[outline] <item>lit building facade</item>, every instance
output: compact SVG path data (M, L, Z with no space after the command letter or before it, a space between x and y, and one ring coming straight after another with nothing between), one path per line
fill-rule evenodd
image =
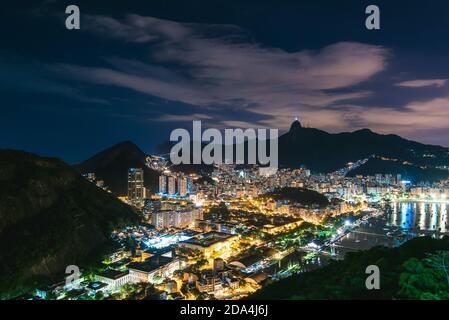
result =
M178 246L181 248L186 248L199 251L207 258L216 257L223 255L225 256L230 253L232 249L232 245L236 243L239 238L237 235L233 235L216 232L207 232L209 233L202 234L196 237L179 243Z
M180 197L185 197L187 194L187 178L184 176L180 176L177 181L178 183L178 193Z
M143 169L135 168L130 168L128 171L128 200L131 204L139 206L143 205L143 201L145 197L144 178L144 174Z
M154 283L157 279L157 277L162 278L167 277L171 277L175 271L180 269L184 267L185 263L179 259L175 258L158 255L151 257L144 262L134 263L129 265L129 274L131 282L137 283L144 282Z
M170 228L170 227L183 228L188 227L194 224L195 220L199 220L202 219L202 209L194 209L196 210L184 211L166 211L156 212L152 214L152 223L157 229Z
M168 194L170 195L174 195L176 192L176 178L172 176L169 176L168 179Z
M159 192L165 194L167 191L167 177L165 175L161 175L160 177L159 175Z

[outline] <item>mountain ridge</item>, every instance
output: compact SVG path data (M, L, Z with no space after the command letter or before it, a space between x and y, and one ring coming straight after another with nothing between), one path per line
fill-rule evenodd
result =
M281 166L290 167L297 167L304 165L314 171L323 172L331 172L345 166L349 162L353 162L362 159L368 158L373 155L389 157L398 159L409 160L417 164L438 165L449 165L449 148L438 146L424 144L410 140L405 139L397 135L389 134L385 135L376 133L369 129L362 129L351 132L345 132L333 134L319 129L303 127L298 121L295 121L288 132L279 137L279 162ZM436 154L434 158L423 158L427 153Z
M158 187L158 178L159 174L154 170L150 169L146 164L146 160L147 154L141 150L138 146L129 140L125 140L103 150L84 161L74 166L82 173L87 173L91 172L95 173L98 180L103 180L108 188L116 195L127 195L127 176L129 168L141 168L144 172L144 184L146 188L154 192Z
M331 133L315 128L304 127L297 119L291 125L289 130L278 138L279 148L279 167L297 168L305 166L314 172L329 173L345 167L347 163L376 156L410 161L416 165L435 166L443 165L449 167L449 148L432 145L428 145L406 139L394 134L378 134L367 128L356 130L351 132ZM146 154L137 146L129 140L119 143L98 153L76 166L82 173L95 172L98 178L104 180L106 185L116 194L126 194L127 176L127 169L131 167L139 167L144 169L146 187L154 191L158 189L158 178L159 173L147 167L145 163ZM192 164L182 166L173 166L173 170L182 170L192 171ZM164 153L169 152L165 150L174 144L165 143ZM430 154L434 157L425 157ZM404 172L403 168L398 171ZM373 174L377 172L366 172ZM198 167L196 171L201 171Z

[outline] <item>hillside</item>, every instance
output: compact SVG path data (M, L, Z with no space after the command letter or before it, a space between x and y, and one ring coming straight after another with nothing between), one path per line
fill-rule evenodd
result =
M312 190L302 188L284 187L286 188L277 189L272 192L263 195L263 197L269 197L275 200L287 200L293 203L297 203L308 206L312 205L316 205L323 206L329 205L328 199L322 194Z
M439 267L443 261L449 259L449 237L439 240L428 237L412 239L398 248L375 247L370 250L347 254L344 260L336 262L331 262L328 266L309 272L287 278L267 286L248 298L257 300L268 299L385 299L449 299L449 282L443 269ZM380 290L366 290L365 281L368 276L365 272L368 265L377 265L380 270Z
M137 221L138 217L130 208L110 194L100 189L80 176L76 170L57 159L44 158L28 153L9 150L0 150L0 298L9 297L16 295L39 283L34 281L51 277L63 278L66 265L73 264L83 266L92 262L91 256L99 256L109 245L109 235L113 228Z
M349 177L354 177L358 175L369 176L373 176L377 173L382 174L401 174L403 179L411 181L412 183L427 182L436 182L447 179L449 176L449 171L430 168L422 167L399 160L388 160L378 157L369 159L367 163L351 171L346 175Z
M328 133L319 129L302 127L299 121L295 121L288 132L279 137L279 162L282 167L299 167L303 165L316 172L330 172L344 167L349 162L367 158L373 155L405 160L418 165L426 165L430 166L445 165L449 166L449 148L427 145L404 139L396 135L385 135L374 133L368 129L364 129L352 132L347 132L335 134Z
M75 166L81 173L87 173L92 172L96 174L97 179L104 180L106 186L116 195L127 195L127 190L128 168L142 168L144 171L144 183L145 187L153 192L158 191L158 178L159 174L146 166L146 154L140 148L130 141L126 141L117 144L107 149L102 151L83 162Z
M299 121L294 121L289 130L278 138L279 167L298 168L304 166L315 172L326 173L335 171L345 167L350 162L369 158L373 156L391 158L409 162L417 166L426 166L431 168L438 166L449 166L449 148L424 144L408 140L396 135L385 135L376 133L368 129L363 129L352 132L330 133L314 128L303 127ZM174 143L166 142L160 146L161 153L170 153L170 148ZM245 162L248 158L248 141L244 141L244 152ZM401 173L402 169L397 167L390 173ZM225 158L225 148L222 144L223 162ZM233 154L235 159L237 145L235 145ZM188 166L184 166L181 170L186 170ZM196 167L198 173L201 166Z

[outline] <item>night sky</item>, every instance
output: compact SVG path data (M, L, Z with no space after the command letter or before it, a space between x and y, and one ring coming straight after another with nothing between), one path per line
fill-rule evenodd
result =
M303 124L332 132L351 131L366 127L380 133L391 133L422 142L449 146L449 4L448 0L406 1L315 0L305 1L91 1L16 1L2 3L0 21L0 110L0 148L20 149L61 158L70 163L76 163L107 147L124 140L131 140L147 152L155 152L157 144L168 140L171 130L181 127L191 128L191 120L202 120L205 127L228 128L243 127L288 129L294 117L299 116ZM366 30L365 25L365 7L370 4L379 5L381 13L381 30ZM65 7L70 4L79 5L81 12L81 30L65 29Z

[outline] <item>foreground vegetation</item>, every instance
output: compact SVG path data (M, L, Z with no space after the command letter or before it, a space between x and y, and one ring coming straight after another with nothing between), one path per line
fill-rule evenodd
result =
M381 246L372 248L370 250L347 254L345 260L331 263L323 268L287 278L264 288L248 299L386 299L449 299L449 237L439 240L426 237L411 240L397 248L389 248ZM368 276L365 272L368 265L377 265L380 270L380 290L366 290L365 281Z
M65 268L69 265L79 265L85 268L95 264L103 254L107 253L111 245L110 234L113 229L138 221L138 216L133 210L110 194L100 189L80 176L78 172L60 160L40 157L29 153L7 150L0 150L0 298L11 298L34 288L55 280L62 280L65 276ZM57 279L52 279L57 275Z

